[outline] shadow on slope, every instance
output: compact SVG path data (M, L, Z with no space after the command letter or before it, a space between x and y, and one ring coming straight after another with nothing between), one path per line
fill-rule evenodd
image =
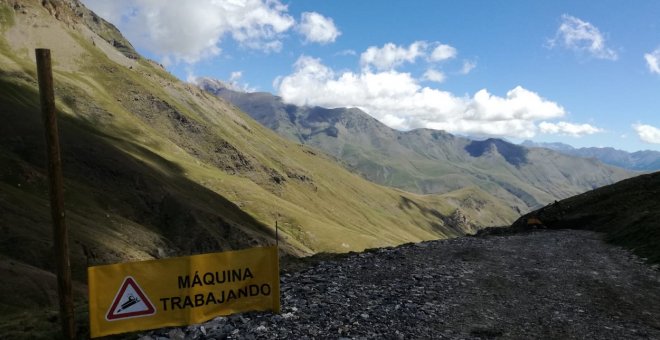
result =
M466 229L474 231L478 229L478 226L469 223L467 218L460 212L460 209L456 209L452 215L445 215L435 209L425 207L410 199L400 195L400 207L405 210L414 209L419 210L422 215L430 218L429 225L432 229L445 233L448 228L457 235L462 235Z
M660 171L655 173L642 175L578 195L552 204L523 216L512 225L513 230L529 230L528 219L536 216L546 227L556 229L565 228L593 230L606 233L608 242L626 247L653 263L660 263Z
M527 163L527 150L523 147L497 139L491 138L484 141L473 141L464 148L473 157L479 157L486 153L493 148L496 148L498 152L502 155L509 164L517 166Z
M224 197L188 179L180 166L139 145L98 133L89 122L60 114L59 123L65 180L65 201L70 237L72 269L76 282L85 283L87 265L173 256L240 248L270 243L274 238L272 231ZM0 88L5 95L1 96L0 127L0 160L3 165L0 169L0 230L3 236L0 242L0 260L4 263L0 271L16 275L3 275L6 287L14 287L0 294L0 311L8 312L28 307L45 307L55 304L52 296L45 293L52 291L54 277L46 274L54 272L52 236L49 208L43 130L36 91L30 87L21 88L0 77ZM21 262L29 265L30 270L23 270Z

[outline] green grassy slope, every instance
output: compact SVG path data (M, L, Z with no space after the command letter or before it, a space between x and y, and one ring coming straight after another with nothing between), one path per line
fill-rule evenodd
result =
M65 179L65 193L74 277L77 285L84 285L86 264L93 264L156 258L273 243L275 219L280 222L283 251L297 256L323 251L338 252L462 235L480 226L502 225L516 217L494 197L474 187L436 196L417 195L376 185L342 168L334 159L307 147L284 139L229 104L193 86L178 81L155 63L135 56L129 43L109 44L121 35L109 25L89 17L90 13L59 1L23 1L15 7L13 1L0 0L0 209L0 274L8 278L0 288L0 315L16 314L28 307L52 306L53 264L43 137L33 51L38 46L52 49Z
M513 229L527 229L527 218L534 216L538 217L544 225L550 228L568 228L593 230L606 233L608 241L631 249L640 256L646 258L651 262L660 263L660 171L628 179L554 203L523 216L513 224Z

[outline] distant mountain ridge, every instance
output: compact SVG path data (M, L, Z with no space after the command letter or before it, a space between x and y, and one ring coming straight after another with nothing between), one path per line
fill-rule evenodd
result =
M528 147L537 147L551 149L569 155L587 158L595 158L606 164L612 165L627 169L639 171L655 171L660 170L660 152L656 151L648 150L629 152L609 147L590 147L576 148L570 145L562 143L542 143L526 140L521 145Z
M210 79L198 79L198 86L230 102L249 114L255 119L283 136L300 143L316 147L343 161L347 167L374 182L418 193L441 193L465 187L477 187L498 197L518 212L530 210L558 199L564 198L636 175L632 172L605 165L598 161L569 156L547 149L529 148L492 138L482 141L477 141L436 130L424 129L401 131L391 129L357 108L341 108L301 107L285 103L280 98L269 93L248 93L234 91L218 81Z

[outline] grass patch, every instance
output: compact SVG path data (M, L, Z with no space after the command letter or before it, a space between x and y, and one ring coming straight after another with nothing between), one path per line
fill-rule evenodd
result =
M605 233L607 241L630 249L641 257L645 258L652 263L660 263L660 210L660 172L642 175L572 197L547 206L525 216L514 223L514 228L524 229L527 216L536 215L547 226L553 228L567 228L592 230Z
M4 32L15 24L14 11L9 5L3 3L1 4L0 5L0 32Z

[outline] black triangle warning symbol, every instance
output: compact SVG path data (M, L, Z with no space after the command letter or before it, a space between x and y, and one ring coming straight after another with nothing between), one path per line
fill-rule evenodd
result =
M112 321L136 317L146 316L155 314L156 310L151 302L140 286L137 283L133 277L127 276L120 287L106 315L106 320Z

